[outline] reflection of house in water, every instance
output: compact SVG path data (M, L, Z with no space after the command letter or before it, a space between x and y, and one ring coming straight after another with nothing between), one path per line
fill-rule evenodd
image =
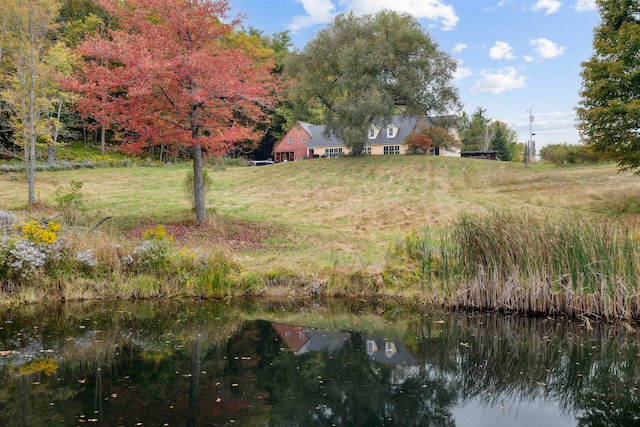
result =
M287 345L292 351L296 355L308 352L318 352L325 351L332 353L342 347L344 343L350 339L350 334L330 331L316 330L314 329L280 323L272 323L273 327Z
M389 340L381 337L369 335L364 335L363 340L366 346L366 351L373 361L384 363L389 363L397 365L416 366L416 362L415 361L409 352L399 340Z
M324 352L333 353L340 349L345 343L351 339L351 334L349 333L320 330L299 326L280 323L272 323L273 327L292 352L297 355L309 352ZM370 335L362 335L366 352L373 361L395 365L416 366L416 362L400 340L390 340L382 337Z

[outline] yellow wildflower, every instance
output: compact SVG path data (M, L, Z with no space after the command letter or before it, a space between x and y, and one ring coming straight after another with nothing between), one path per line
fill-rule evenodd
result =
M21 233L21 238L30 240L39 244L52 244L56 242L58 238L57 232L61 231L61 226L57 223L53 221L49 221L48 226L43 226L38 220L29 220L31 221L18 223L16 227Z
M60 224L55 222L56 221L49 221L48 224L48 228L55 233L57 233L62 230L60 229L62 228Z
M173 236L169 235L168 237L165 227L160 223L156 228L147 230L143 232L142 237L146 240L154 240L158 241L160 240L167 239L173 243Z

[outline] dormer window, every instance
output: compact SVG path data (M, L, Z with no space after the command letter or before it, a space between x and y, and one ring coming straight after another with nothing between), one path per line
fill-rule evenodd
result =
M375 139L376 137L376 129L372 127L372 128L369 129L368 138L369 139Z
M396 128L392 126L388 126L387 129L387 138L394 138L396 135Z

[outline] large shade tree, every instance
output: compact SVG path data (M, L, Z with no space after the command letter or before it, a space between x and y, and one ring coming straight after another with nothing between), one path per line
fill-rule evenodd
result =
M416 19L409 15L384 10L376 15L356 16L350 13L339 14L327 28L321 31L301 51L291 55L286 69L297 81L292 88L293 94L312 105L319 101L324 107L327 130L342 139L354 154L360 154L364 147L368 131L372 125L388 125L396 112L413 115L456 113L459 108L458 90L450 83L457 64L450 56L439 50L437 45Z
M203 152L224 153L236 142L259 137L255 132L255 126L265 115L276 95L278 84L271 71L273 65L267 61L256 61L254 56L230 41L239 20L228 18L229 6L227 0L97 0L98 5L119 23L117 29L99 33L80 44L77 50L86 60L72 87L85 96L78 104L87 114L99 114L98 120L121 128L126 147L135 152L150 146L165 143L187 147L193 158L196 221L199 225L206 219L203 179Z
M600 24L595 30L593 39L594 53L590 59L582 64L582 79L581 100L577 109L578 125L581 137L596 153L615 161L624 170L633 170L640 174L640 55L640 3L636 0L596 0L602 20Z

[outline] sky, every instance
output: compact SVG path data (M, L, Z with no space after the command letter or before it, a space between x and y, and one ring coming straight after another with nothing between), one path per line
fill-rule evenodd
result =
M592 53L593 29L601 22L594 0L229 0L232 14L244 15L243 25L258 28L268 34L284 31L290 31L295 49L301 49L340 12L351 11L357 14L372 14L384 9L407 13L415 16L439 47L457 61L458 67L453 84L458 87L464 110L470 115L479 107L484 108L489 118L506 122L518 133L519 143L533 139L538 150L544 145L558 143L579 143L580 139L575 126L575 109L579 101L581 63L589 59Z

